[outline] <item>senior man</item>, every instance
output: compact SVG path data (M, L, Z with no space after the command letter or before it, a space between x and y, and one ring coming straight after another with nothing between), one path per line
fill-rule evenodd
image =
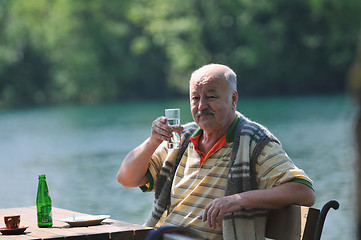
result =
M140 187L144 191L155 191L155 199L152 211L145 225L155 227L171 225L176 226L185 226L198 230L212 239L264 239L267 209L279 208L292 204L296 204L310 206L314 204L315 198L311 179L300 169L296 167L282 148L279 140L263 126L248 119L236 110L238 98L236 74L227 66L218 64L208 64L193 72L190 81L190 105L194 122L175 128L170 127L163 116L159 117L153 122L150 137L126 156L117 175L118 182L127 187ZM181 148L175 150L167 148L166 141L170 139L173 130L181 133Z

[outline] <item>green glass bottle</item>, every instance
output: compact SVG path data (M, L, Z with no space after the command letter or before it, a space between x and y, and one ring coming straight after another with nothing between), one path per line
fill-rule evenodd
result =
M37 215L38 227L43 228L48 227L52 227L53 222L52 219L52 208L51 199L49 193L45 175L39 175L39 179L37 195L36 201L37 211Z

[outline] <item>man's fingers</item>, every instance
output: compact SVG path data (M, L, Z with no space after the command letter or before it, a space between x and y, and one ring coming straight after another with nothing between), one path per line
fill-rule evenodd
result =
M208 225L212 228L216 228L216 220L219 210L216 206L215 208L213 208L208 212L207 221Z
M222 228L222 224L224 216L226 213L227 212L220 211L218 215L217 220L220 228L221 226Z
M203 222L207 221L207 216L210 206L211 205L207 205L204 211L202 219Z
M154 126L153 131L154 129L153 133L157 135L159 139L160 137L163 140L169 140L170 136L171 138L171 133L170 133L166 130L160 127L156 126Z
M208 225L208 226L214 229L217 227L217 222L221 221L219 219L219 217L220 209L217 203L218 202L212 202L212 203L208 205L205 209L202 220L205 222L206 220Z
M166 119L163 117L158 117L157 119L153 121L152 126L152 135L156 138L165 141L170 139L172 132L172 128L169 127L166 123Z
M217 222L220 227L221 227L224 216L228 213L230 209L228 203L224 201L228 198L218 198L220 199L216 199L208 205L207 205L203 214L203 219L202 217L203 222L207 222L208 226L212 228L216 228L217 226Z

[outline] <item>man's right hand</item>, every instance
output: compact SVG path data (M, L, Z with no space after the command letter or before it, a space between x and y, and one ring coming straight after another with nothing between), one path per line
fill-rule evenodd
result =
M166 117L162 116L154 120L152 124L150 141L154 144L158 146L164 141L166 141L170 140L173 131L180 133L183 129L183 127L182 126L172 127L167 124L167 120Z

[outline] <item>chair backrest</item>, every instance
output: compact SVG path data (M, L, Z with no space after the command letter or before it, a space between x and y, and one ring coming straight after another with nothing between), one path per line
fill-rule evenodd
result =
M320 210L313 208L302 206L292 205L287 207L280 209L270 211L267 221L266 230L266 237L271 239L282 240L313 240L315 230Z
M318 209L309 207L294 205L288 206L284 208L275 210L271 210L269 214L267 219L266 232L266 238L280 240L319 240L321 236L324 223L327 213L330 208L337 209L339 208L339 204L336 200L331 200L324 205L321 211Z

